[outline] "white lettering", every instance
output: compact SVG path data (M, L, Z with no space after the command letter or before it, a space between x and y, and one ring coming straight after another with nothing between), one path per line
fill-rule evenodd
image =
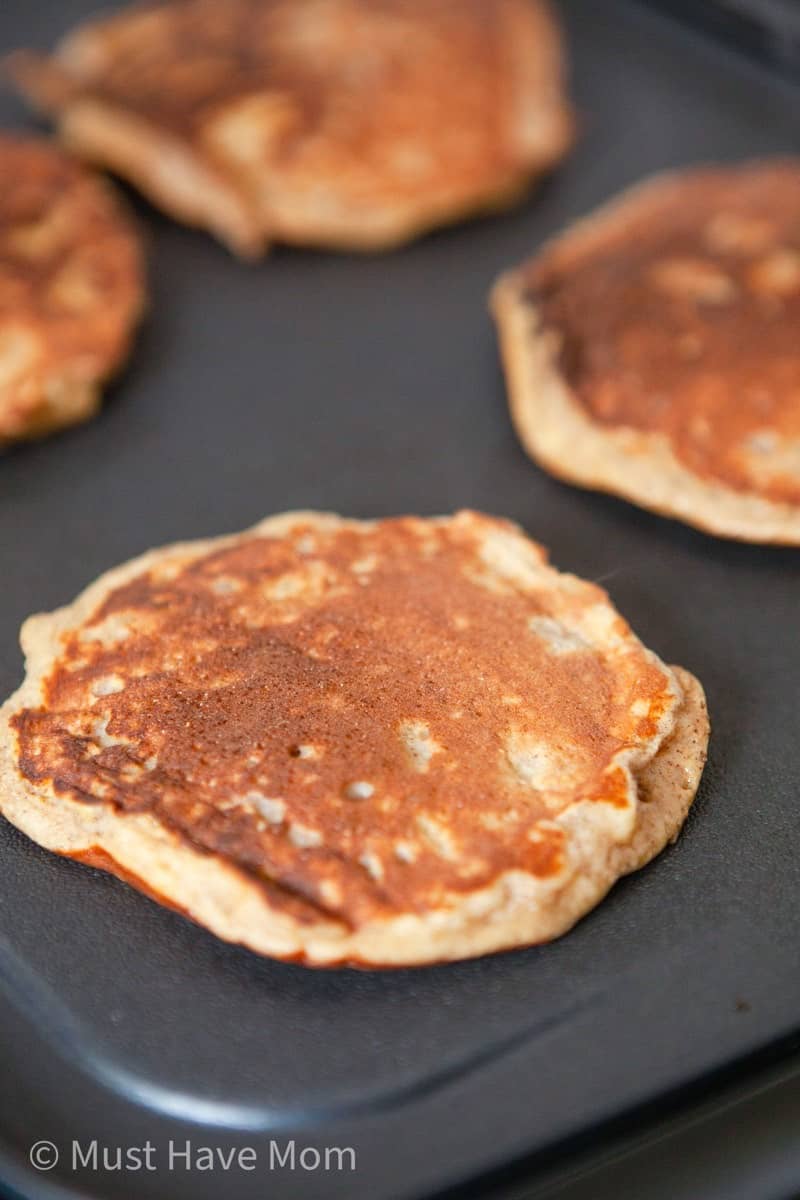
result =
M187 1170L191 1169L191 1143L187 1140L184 1144L185 1148L181 1151L176 1149L176 1144L170 1140L169 1145L169 1152L168 1169L171 1171L176 1168L176 1159L183 1159L183 1168Z
M98 1142L95 1138L89 1145L85 1153L83 1151L79 1142L73 1140L72 1147L72 1169L77 1170L78 1166L87 1167L92 1170L97 1170L98 1162Z
M289 1162L289 1169L295 1170L295 1144L294 1140L287 1143L284 1155L281 1157L279 1146L274 1140L270 1140L270 1155L269 1164L270 1170L274 1170L276 1167L281 1168L285 1167Z

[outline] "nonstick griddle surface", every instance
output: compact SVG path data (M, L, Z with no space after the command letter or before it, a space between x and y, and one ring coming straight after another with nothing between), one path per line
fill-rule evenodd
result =
M554 1146L773 1044L800 1028L799 995L800 552L720 542L617 501L560 485L529 463L511 431L485 295L495 273L533 251L544 237L642 174L676 164L798 150L798 91L663 18L622 0L564 3L584 133L573 157L536 196L512 214L444 232L388 257L362 258L278 250L259 266L242 266L210 240L137 205L151 241L152 311L134 357L97 421L0 459L0 692L5 697L22 678L16 631L25 615L67 602L98 573L155 544L241 529L269 512L312 506L362 516L449 511L465 505L510 516L551 548L555 564L603 583L648 646L697 673L707 688L713 724L710 762L693 812L679 842L645 871L621 883L595 912L555 945L462 964L396 972L313 971L260 959L213 937L106 876L51 856L2 823L0 841L0 1177L41 1198L52 1184L89 1197L378 1200L421 1196ZM72 1172L68 1152L72 1138L128 1147L190 1138L194 1145L255 1146L262 1154L255 1172ZM51 42L96 0L5 0L0 8L0 49ZM267 1170L267 1146L295 1143L354 1147L357 1172ZM29 1145L47 1137L62 1149L62 1165L43 1177L25 1166ZM32 127L22 107L4 96L0 116L6 126Z

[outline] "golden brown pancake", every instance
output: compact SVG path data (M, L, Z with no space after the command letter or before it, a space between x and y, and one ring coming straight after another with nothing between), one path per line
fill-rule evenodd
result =
M122 364L142 308L144 292L143 265L137 235L108 186L44 141L0 133L0 348L0 446L14 440L39 436L91 417L99 404L101 383Z
M516 426L528 451L545 466L569 481L607 490L717 534L754 541L800 543L800 159L694 169L658 177L635 188L550 242L531 262L501 279L493 295Z
M25 683L0 711L0 805L6 817L48 848L110 870L227 938L269 955L312 963L410 964L466 957L555 937L596 904L619 876L644 864L678 833L700 780L708 734L702 688L686 671L668 668L639 642L600 588L550 568L544 550L509 523L466 511L450 518L358 522L309 512L273 517L241 535L158 550L104 576L66 609L29 619L22 633L29 668Z
M172 0L131 6L77 29L49 58L20 54L12 61L16 81L34 103L53 114L70 149L121 174L177 219L209 229L240 255L254 256L273 240L369 250L401 242L430 227L512 201L532 179L560 159L571 143L573 120L564 94L561 38L545 0Z

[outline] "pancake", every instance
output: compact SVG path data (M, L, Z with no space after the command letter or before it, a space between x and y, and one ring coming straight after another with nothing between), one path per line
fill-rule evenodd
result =
M209 229L239 255L256 256L272 241L372 250L400 243L433 226L512 202L534 177L558 161L571 143L573 120L564 94L561 38L545 0L164 0L132 6L87 24L68 36L49 58L23 53L12 58L11 70L23 93L54 117L69 149L122 175L176 219Z
M600 588L549 567L545 551L508 522L464 511L450 518L356 521L307 512L270 518L244 534L156 550L102 577L67 608L28 620L22 630L28 677L0 712L0 807L8 819L50 850L108 869L228 939L267 955L315 964L406 965L463 958L554 938L599 901L619 876L644 864L676 836L690 808L705 760L708 726L702 689L690 673L666 666L640 643Z
M127 354L131 336L142 310L144 293L143 264L136 233L108 186L45 141L0 133L0 293L0 447L15 440L36 437L89 418L98 408L102 383L120 366Z
M717 535L757 542L800 545L800 158L691 169L654 178L632 189L547 244L532 261L503 277L494 288L492 304L499 328L513 418L524 446L537 461L564 480L613 493Z

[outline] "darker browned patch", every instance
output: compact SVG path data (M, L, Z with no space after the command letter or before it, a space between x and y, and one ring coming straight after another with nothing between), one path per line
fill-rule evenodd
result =
M450 891L473 891L513 867L546 879L563 866L563 834L556 826L538 823L578 797L623 804L621 772L608 770L611 757L622 747L651 736L653 720L670 701L664 671L632 643L624 666L593 649L557 654L528 630L530 617L552 612L569 622L571 604L602 603L605 595L588 584L555 598L550 580L533 594L493 575L494 591L481 584L480 539L503 524L470 518L439 525L406 518L332 531L301 525L281 539L249 536L172 571L157 567L114 590L80 630L69 635L46 687L45 706L15 716L22 775L87 803L106 800L126 812L148 812L199 849L221 855L270 889L270 901L307 920L324 915L355 925L373 914L435 909ZM575 775L552 774L533 784L509 765L508 737L515 732L533 740L533 772L538 746ZM635 720L629 711L634 699L647 699L652 711ZM408 722L422 742L422 759L409 752ZM119 646L92 639L114 635L123 621L128 632Z
M579 400L598 423L666 434L678 458L697 475L780 502L800 502L800 165L789 161L688 173L676 192L668 180L662 192L628 200L627 219L599 248L571 252L568 233L534 264L530 277L531 296L543 314L545 324L562 337L561 367Z

